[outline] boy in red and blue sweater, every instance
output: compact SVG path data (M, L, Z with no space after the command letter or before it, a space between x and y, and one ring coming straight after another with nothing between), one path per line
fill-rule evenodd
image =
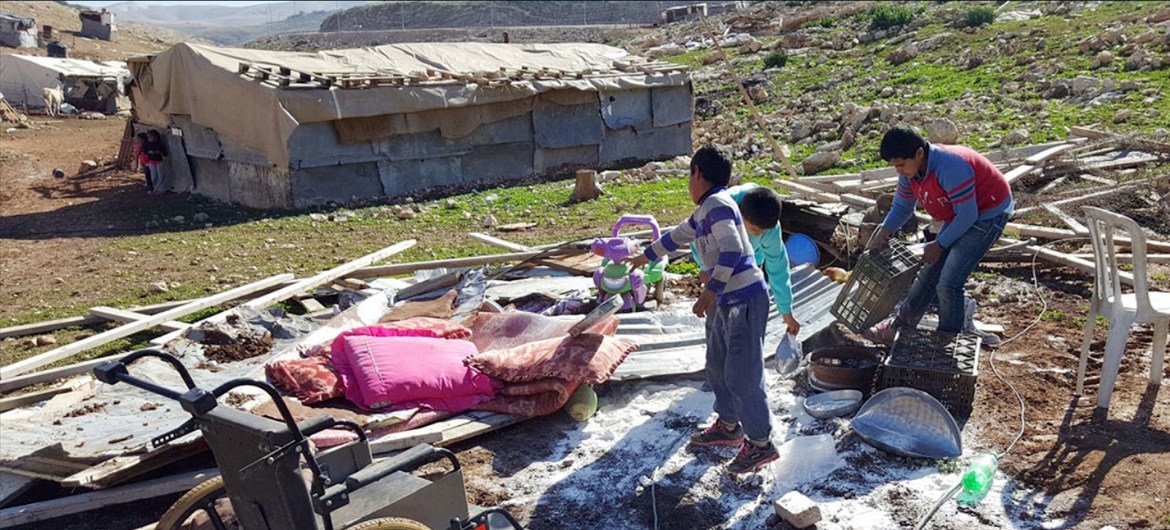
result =
M931 144L909 127L899 125L886 133L880 146L880 156L897 170L899 178L893 207L868 247L875 249L884 248L893 232L911 217L917 204L921 204L934 220L944 223L936 239L925 247L923 265L894 319L878 325L871 332L872 338L881 342L892 342L898 328L916 326L931 303L937 300L940 332L958 332L963 330L965 313L964 284L983 256L1001 235L1014 208L1010 185L1004 176L986 157L967 147Z

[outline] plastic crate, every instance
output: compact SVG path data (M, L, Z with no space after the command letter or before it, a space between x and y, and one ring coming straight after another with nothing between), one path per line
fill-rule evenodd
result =
M902 328L882 368L879 389L895 387L911 387L925 392L936 398L956 417L968 417L972 411L978 372L978 364L981 339L975 335L940 332L933 330L911 329Z
M862 333L892 314L895 306L910 287L922 262L901 242L892 239L887 248L879 252L868 252L862 255L830 311L839 321L855 333Z

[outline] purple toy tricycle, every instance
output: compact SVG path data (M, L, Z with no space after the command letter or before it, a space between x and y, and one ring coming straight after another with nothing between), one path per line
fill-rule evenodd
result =
M591 246L592 252L605 258L600 269L596 270L594 274L595 284L599 290L599 301L603 302L614 296L621 296L624 301L622 311L634 310L644 304L648 291L648 285L657 284L664 280L664 272L667 262L665 257L651 263L640 269L635 269L620 261L641 252L640 246L634 238L618 236L622 227L628 225L649 225L654 241L660 237L660 229L655 217L648 215L634 215L628 214L622 216L612 229L613 237L607 239L599 238L594 240Z

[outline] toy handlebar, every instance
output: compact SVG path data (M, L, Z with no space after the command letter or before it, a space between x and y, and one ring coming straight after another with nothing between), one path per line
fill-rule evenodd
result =
M617 222L614 226L612 233L613 237L618 237L622 227L628 225L644 225L650 227L652 234L652 241L657 241L660 237L660 228L655 218L651 215L646 215L624 214Z

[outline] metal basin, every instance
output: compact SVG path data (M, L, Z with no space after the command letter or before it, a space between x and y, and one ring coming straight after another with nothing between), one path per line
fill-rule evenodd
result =
M875 374L880 362L880 350L859 346L847 345L849 346L831 346L818 349L810 353L808 366L810 384L820 390L854 389L868 392L872 386Z

